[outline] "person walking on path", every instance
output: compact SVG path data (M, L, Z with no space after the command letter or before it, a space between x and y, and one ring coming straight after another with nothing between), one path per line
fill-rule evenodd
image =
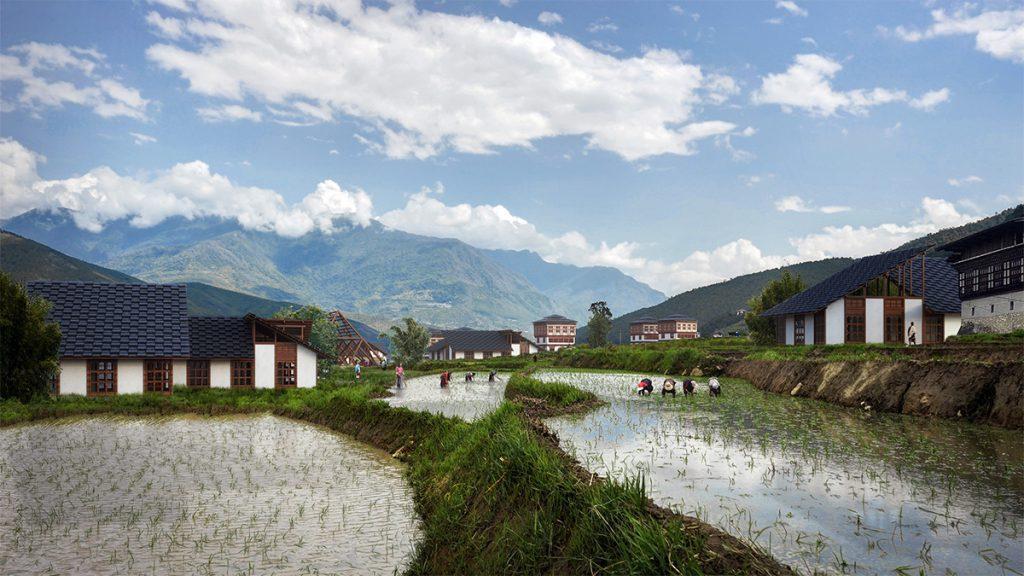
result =
M402 364L398 364L395 369L396 381L396 388L402 388L404 384L404 369Z
M913 346L917 344L917 330L913 321L911 321L907 331L907 339L908 345Z

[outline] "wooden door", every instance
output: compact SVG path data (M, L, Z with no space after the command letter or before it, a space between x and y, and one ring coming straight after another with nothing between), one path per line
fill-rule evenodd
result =
M291 342L277 342L275 345L275 388L293 388L297 386L297 353L296 344Z
M903 298L884 298L884 343L898 344L904 342L904 316L905 310Z

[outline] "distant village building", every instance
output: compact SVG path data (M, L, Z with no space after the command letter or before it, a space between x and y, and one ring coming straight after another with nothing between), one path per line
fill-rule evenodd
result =
M556 351L566 347L575 346L577 321L558 315L551 315L533 322L534 334L536 344L541 351Z
M699 337L697 320L687 316L678 314L674 314L664 317L658 321L658 332L659 340L695 339Z
M917 344L941 343L948 336L958 334L961 321L961 305L957 290L956 272L944 258L926 258L920 249L908 249L862 258L843 270L768 310L762 315L775 318L777 343L791 345L861 343L908 343L908 327L914 323Z
M29 282L28 293L51 302L49 318L60 326L62 335L59 353L60 369L51 386L53 393L92 396L149 392L169 394L174 386L233 388L307 388L316 386L316 360L328 357L308 342L308 332L299 321L282 323L249 315L242 318L208 317L189 317L187 313L186 286L181 285L92 283L80 282Z
M659 322L655 318L649 317L641 317L631 322L629 326L630 343L657 342L659 339Z
M485 359L495 357L527 355L538 352L538 347L518 331L512 330L477 330L464 328L455 330L437 331L432 333L432 341L427 350L426 356L432 360Z
M941 251L952 252L949 261L957 272L957 287L961 301L961 313L963 321L963 332L1008 332L1024 328L1024 207L1018 206L1010 220L1001 224L993 226L939 247Z

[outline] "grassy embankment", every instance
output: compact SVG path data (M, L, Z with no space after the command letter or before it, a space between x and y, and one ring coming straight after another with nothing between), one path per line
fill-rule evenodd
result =
M554 444L536 431L519 403L509 402L490 415L474 423L393 407L377 399L391 383L390 373L367 371L361 383L352 382L350 373L336 374L334 380L310 390L176 390L172 396L130 395L112 397L43 399L25 404L9 401L0 403L0 426L44 418L86 414L141 415L189 412L203 414L269 412L324 425L401 456L408 464L417 510L423 522L423 537L410 570L412 574L461 573L486 574L701 573L769 574L787 572L775 562L700 525L696 529L677 518L666 517L651 506L640 477L623 483L589 482ZM565 409L592 396L565 385L542 385L520 376L512 387L548 399Z

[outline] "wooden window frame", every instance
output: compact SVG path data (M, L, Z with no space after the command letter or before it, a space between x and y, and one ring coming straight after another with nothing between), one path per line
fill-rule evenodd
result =
M118 392L118 362L116 358L91 358L86 361L87 370L86 393L87 397L98 397L116 395ZM104 389L100 390L98 385L101 381L105 384Z
M255 382L254 359L240 358L231 360L230 377L230 388L251 389L255 388Z
M890 344L902 344L906 342L906 334L907 324L905 316L905 303L903 298L885 298L883 301L883 343ZM924 328L918 325L918 331L921 332ZM920 333L918 337L924 337ZM898 326L895 325L898 319Z
M169 359L160 358L158 359L143 359L143 391L147 393L171 394L173 390L173 361Z
M61 369L59 365L50 373L48 380L48 391L50 395L55 397L60 395L60 381Z
M275 356L274 387L277 389L298 388L297 362L297 344L290 342L277 342L275 345Z
M799 315L794 315L793 319L794 333L794 345L806 345L806 326L805 317L801 314Z
M939 344L944 342L945 338L945 328L944 315L932 313L925 311L922 321L924 325L921 330L922 344Z
M186 362L186 383L188 388L211 388L211 363L209 359L191 359Z
M813 320L813 330L814 328L813 336L814 344L817 345L826 343L826 314L824 310L814 313Z
M866 343L866 302L864 298L851 298L847 297L844 303L844 343Z

